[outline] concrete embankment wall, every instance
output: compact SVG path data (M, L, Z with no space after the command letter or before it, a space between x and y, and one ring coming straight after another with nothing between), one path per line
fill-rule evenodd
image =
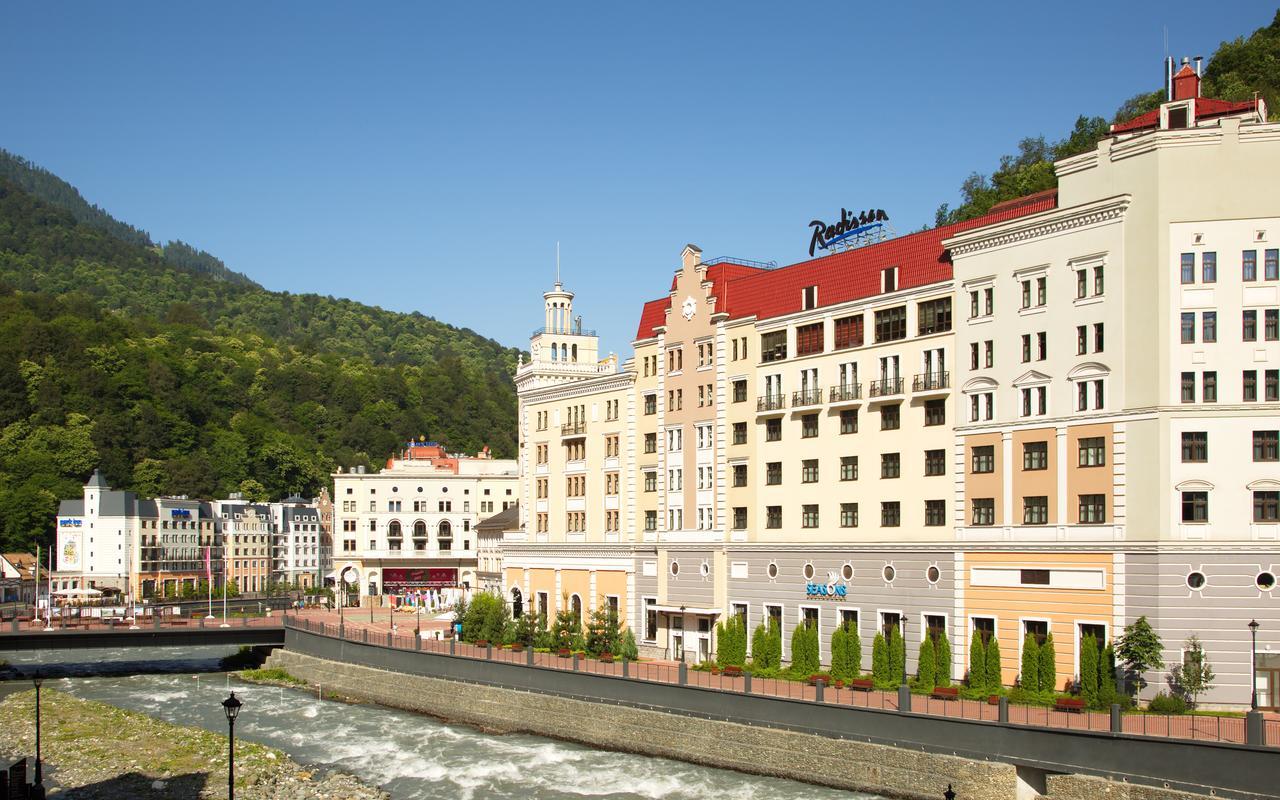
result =
M1158 798L1191 798L1195 795L1075 775L1051 775L1042 787L1027 786L1014 765L992 761L979 761L855 740L836 738L560 696L417 675L409 675L325 659L286 650L276 650L266 666L282 668L329 693L423 713L501 733L518 732L538 734L604 748L672 758L705 765L899 797L937 800L950 783L962 800L1012 800L1037 787L1055 800L1106 797L1112 800L1154 800Z

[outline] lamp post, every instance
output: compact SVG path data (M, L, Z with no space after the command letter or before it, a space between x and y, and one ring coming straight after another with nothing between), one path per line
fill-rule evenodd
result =
M422 599L419 595L416 605L417 618L416 629L416 638L420 640L421 638L421 621Z
M1250 686L1251 706L1251 710L1257 712L1256 663L1256 635L1260 625L1255 619L1247 623L1251 633L1251 682Z
M42 763L41 740L41 713L40 692L43 681L42 677L38 676L33 679L36 695L35 705L36 721L36 730L35 741L36 745L34 779L34 785L38 787L42 787Z
M234 724L242 704L236 697L234 692L231 692L229 697L221 703L229 726L229 749L228 796L229 800L234 800Z
M906 637L905 639L907 619L905 614L900 617L900 631L902 639L902 645L904 653L903 661L902 682L904 686L908 684L908 678L906 662L907 662L906 651Z

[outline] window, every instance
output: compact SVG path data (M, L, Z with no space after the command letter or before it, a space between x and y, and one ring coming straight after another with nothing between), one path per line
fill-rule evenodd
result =
M656 414L656 402L657 398L655 394L649 394L644 397L644 415L651 415Z
M801 429L801 438L813 438L818 436L818 413L804 414L801 419L802 426Z
M1044 416L1047 412L1047 387L1043 386L1024 388L1020 389L1022 416Z
M824 346L823 338L824 324L820 322L796 327L796 355L800 356L823 352Z
M1266 249L1264 255L1264 276L1267 281L1280 279L1280 249Z
M858 413L856 409L850 410L842 410L840 413L840 434L850 434L857 433L858 427Z
M983 643L987 643L991 638L995 636L995 619L986 617L974 617L972 621L975 637L980 638Z
M1032 525L1042 525L1048 523L1047 502L1047 496L1028 496L1023 498L1024 506L1023 524Z
M734 403L746 402L747 396L747 383L745 379L733 381L732 392L732 398Z
M811 310L817 306L817 286L807 286L802 291L802 304L804 310Z
M1280 337L1280 309L1264 309L1264 339L1267 341L1277 341Z
M645 454L651 454L656 453L656 444L657 438L655 432L645 433L643 448Z
M1194 273L1195 265L1195 257L1194 253L1183 253L1181 256L1181 262L1180 279L1182 284L1193 284L1195 277Z
M1023 451L1024 460L1023 471L1043 470L1047 469L1047 441L1042 441L1038 442L1024 442Z
M735 530L744 530L747 526L747 507L733 507L733 525Z
M1079 494L1078 518L1079 524L1101 524L1105 522L1105 495L1101 494Z
M1257 311L1252 309L1242 311L1242 341L1257 341Z
M1207 491L1183 491L1181 495L1181 518L1184 523L1202 523L1207 522Z
M881 479L895 479L900 477L900 453L886 453L881 455Z
M858 527L858 504L851 502L842 502L840 505L840 526L844 528Z
M893 308L886 309L875 312L875 339L877 343L898 340L906 338L906 306L898 306Z
M1024 334L1021 336L1022 352L1022 362L1025 363L1031 361L1031 338L1030 334Z
M1195 343L1195 312L1184 312L1180 314L1181 320L1181 343Z
M1088 278L1088 270L1083 268L1076 271L1076 299L1082 299L1087 296Z
M1105 284L1104 265L1099 265L1094 267L1094 295L1102 295L1105 290Z
M655 492L657 475L656 471L646 471L644 474L644 492Z
M1104 351L1104 345L1105 341L1104 332L1104 323L1099 322L1094 324L1094 351L1099 353Z
M1269 491L1253 491L1253 521L1259 523L1273 523L1280 522L1280 492L1273 490Z
M802 466L802 483L814 483L819 481L819 468L817 459L806 459L801 462Z
M1216 381L1217 371L1206 371L1201 373L1201 386L1202 402L1209 403L1217 402Z
M1201 338L1204 343L1212 343L1216 342L1216 312L1212 311L1207 311L1202 313L1202 334Z
M819 516L818 505L814 504L802 505L802 528L815 528L819 527Z
M656 641L658 626L658 615L656 609L657 598L649 597L644 598L645 614L645 620L644 624L643 637L645 641ZM546 593L540 593L543 597Z
M840 463L840 481L853 481L858 479L858 456L842 456Z
M863 319L862 314L836 319L834 323L835 349L842 349L862 346L864 340Z
M765 421L766 434L765 438L767 442L780 441L782 437L782 430L781 419L777 418L771 418Z
M1088 337L1086 325L1081 325L1076 327L1077 339L1077 355L1083 355L1087 353Z
M900 404L883 405L880 412L881 426L881 430L897 430L900 426Z
M925 402L925 426L938 426L946 424L946 401L943 399L929 400Z
M934 300L925 301L918 304L918 335L925 335L942 332L950 331L952 327L952 319L951 298L947 297Z
M977 526L989 526L994 524L994 498L976 498L972 500L972 520L971 524Z
M1280 430L1253 431L1253 462L1274 462L1280 460Z
M1036 290L1037 294L1036 299L1037 306L1044 306L1047 301L1047 277L1042 276L1037 278L1036 279Z
M657 530L657 510L647 510L645 513L645 531L652 532Z
M745 444L747 440L747 422L734 422L732 428L732 443L735 445Z
M1246 250L1242 252L1242 281L1253 281L1257 280L1257 250Z
M1086 437L1080 439L1078 443L1079 450L1078 455L1078 467L1094 467L1106 465L1105 442L1105 437Z
M1242 374L1242 399L1247 402L1252 402L1257 400L1257 374L1256 370L1245 370Z
M1273 369L1265 370L1265 392L1264 397L1266 402L1275 402L1280 400L1280 370Z
M994 445L987 445L985 446L976 446L971 449L971 473L978 474L990 473L994 472Z
M747 464L734 464L732 467L732 485L736 488L747 487Z
M990 392L984 392L982 393L976 393L970 396L970 422L976 422L984 420L989 421L993 418L994 410L994 395Z
M945 474L945 450L941 449L925 450L925 476L940 476Z
M1202 283L1216 283L1216 252L1209 251L1202 254Z
M896 291L897 287L897 267L890 267L882 270L882 286L885 293Z
M1200 463L1207 462L1207 432L1201 431L1197 432L1182 432L1181 437L1181 454L1183 463Z
M945 500L925 500L925 526L941 526L945 525Z
M881 503L881 527L898 527L901 523L901 518L900 503L896 501L887 501Z
M1047 356L1047 332L1037 332L1037 360L1040 361L1046 360Z
M781 506L766 506L766 528L771 529L780 529L782 526L782 511Z
M1048 622L1043 620L1024 620L1024 636L1032 636L1038 645L1043 644L1048 634ZM1023 570L1023 583L1029 583L1033 585L1047 585L1049 581L1048 570Z
M989 287L983 290L984 300L984 307L985 315L992 315L994 307L994 289Z
M766 485L780 485L782 482L782 467L781 462L768 462L766 465Z
M765 362L787 359L787 332L784 330L761 334L761 359Z
M1032 303L1031 298L1031 280L1023 280L1021 283L1021 308L1024 309L1030 308Z
M970 311L969 315L971 319L979 316L979 293L976 289L969 292L970 304Z
M1195 403L1195 372L1181 372L1181 402L1186 403Z

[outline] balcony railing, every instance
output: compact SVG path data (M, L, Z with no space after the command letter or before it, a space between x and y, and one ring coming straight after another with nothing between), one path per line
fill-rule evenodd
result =
M842 386L832 387L830 390L830 402L834 403L861 399L861 395L862 387L860 383L855 383Z
M871 381L869 395L871 398L896 395L903 393L903 379L899 378Z
M584 435L586 431L586 422L578 422L574 423L563 424L561 427L561 435L564 436Z
M776 395L767 395L759 397L757 401L757 411L762 412L780 410L785 408L786 404L785 397L780 394Z
M822 403L822 392L820 388L811 388L793 392L792 401L792 406L795 407L817 405Z
M914 376L912 390L915 392L946 389L950 388L950 373L947 371L935 372L918 374Z
M541 327L534 330L531 335L536 336L544 334L555 335L590 336L594 337L597 335L595 330L591 330L583 329L577 326L554 326L550 327Z

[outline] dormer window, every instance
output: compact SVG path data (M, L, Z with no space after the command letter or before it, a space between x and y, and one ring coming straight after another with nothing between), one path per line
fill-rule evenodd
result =
M1182 129L1188 127L1188 106L1182 106L1168 108L1167 119L1167 129Z
M817 285L805 287L802 291L802 304L803 310L810 310L817 307Z
M898 286L898 267L889 267L882 270L882 291L886 293L897 291Z

